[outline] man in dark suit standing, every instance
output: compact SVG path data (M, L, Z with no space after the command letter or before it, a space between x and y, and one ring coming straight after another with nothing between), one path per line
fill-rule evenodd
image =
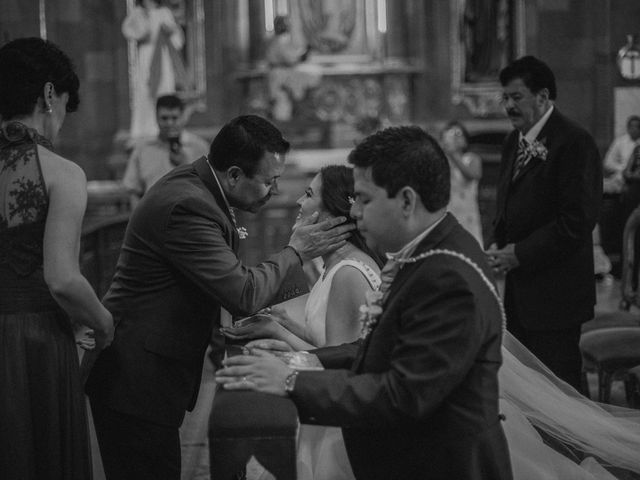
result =
M103 301L117 323L113 344L100 354L88 379L86 389L90 399L106 476L110 480L135 479L180 479L180 446L178 429L186 410L193 409L199 388L204 356L215 328L214 342L220 346L212 352L221 359L224 341L218 329L223 321L221 307L234 315L248 315L268 305L290 273L306 260L343 245L351 226L338 226L345 218L302 226L294 231L286 248L254 268L244 267L237 256L240 237L248 232L237 226L233 208L256 212L274 195L278 194L277 181L283 171L289 144L272 124L259 117L250 115L236 118L223 127L211 144L209 156L177 168L159 180L145 195L132 214L126 233L112 284Z
M445 210L449 200L450 178L448 160L435 140L418 127L396 127L383 130L365 139L348 157L354 168L356 198L351 213L368 245L390 258L382 272L382 287L363 310L363 338L357 343L313 350L326 370L296 372L277 358L260 351L225 359L216 379L228 389L250 389L280 395L290 395L303 423L341 426L352 469L357 479L496 480L512 478L508 449L499 418L497 373L501 363L502 318L500 304L486 257L476 240ZM252 344L283 348L282 342L260 339Z
M497 208L492 242L487 252L494 270L505 275L505 305L509 331L528 348L558 376L576 388L580 387L581 356L578 345L582 323L592 318L596 301L592 235L600 210L602 195L602 169L599 153L592 137L588 132L562 115L554 105L556 87L554 75L545 63L532 56L526 56L515 61L501 71L500 75L506 112L515 128L505 141L497 190Z

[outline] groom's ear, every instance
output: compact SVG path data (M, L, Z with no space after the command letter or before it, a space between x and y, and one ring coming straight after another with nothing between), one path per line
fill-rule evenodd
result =
M410 215L414 212L416 206L416 202L419 201L419 197L416 191L412 188L408 186L405 186L397 192L396 198L399 203L402 214L408 217Z

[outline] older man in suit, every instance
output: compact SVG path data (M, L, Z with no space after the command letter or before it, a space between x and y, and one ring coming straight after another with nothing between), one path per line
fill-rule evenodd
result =
M392 252L383 270L381 291L363 311L363 338L355 344L313 350L326 370L296 372L275 357L260 353L227 358L216 379L228 389L247 388L279 395L290 395L303 423L341 426L351 466L357 479L496 480L512 478L508 449L499 418L497 373L501 363L502 315L490 268L478 242L445 210L449 199L450 180L448 161L435 140L418 127L392 127L376 133L357 146L348 159L354 166L356 200L350 212L369 245L381 252Z
M599 153L592 137L588 132L561 114L555 106L556 86L553 73L545 63L532 56L526 56L515 61L500 72L500 78L506 112L515 128L505 140L497 192L497 211L494 223L493 240L487 252L494 270L505 275L505 304L509 330L559 377L579 389L580 384L581 357L578 345L582 323L594 317L595 287L592 235L600 210L602 195L602 169Z
M221 325L221 306L233 315L248 315L269 304L290 273L300 266L301 262L342 246L352 227L339 225L345 218L305 225L296 229L285 248L254 268L244 267L237 256L241 229L236 223L234 208L256 213L277 191L277 181L282 173L289 144L272 124L260 117L249 115L236 118L223 127L212 143L208 157L202 157L192 164L178 167L158 181L145 195L133 213L128 226L113 282L103 302L113 314L117 326L113 343L100 354L88 379L86 390L90 399L107 479L180 479L180 450L178 429L186 411L194 407L199 387L204 355L215 327L221 348L223 341L218 329ZM221 358L223 351L219 347L214 353Z

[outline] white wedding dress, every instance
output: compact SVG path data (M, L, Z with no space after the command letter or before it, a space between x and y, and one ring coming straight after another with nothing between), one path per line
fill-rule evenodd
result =
M506 332L503 344L503 364L499 372L500 390L500 409L506 418L503 425L509 447L515 480L616 480L600 463L640 473L640 411L600 404L587 399L566 383L560 380L510 334ZM354 480L340 430L336 427L301 425L298 444L298 480ZM292 314L292 318L304 318L305 332L313 343L320 346L325 345L325 321L332 279L339 268L349 265L359 269L369 280L373 288L377 288L381 279L370 268L357 261L347 260L338 264L315 284L309 295L304 316ZM536 427L550 436L585 453L588 457L579 464L545 444ZM343 339L349 343L355 339Z
M340 428L309 425L301 425L298 440L298 480L354 480L354 475L350 466ZM304 332L307 340L317 346L326 346L326 315L333 278L339 269L350 266L359 270L367 279L372 289L379 288L380 278L376 272L367 265L357 260L346 259L339 262L315 283L310 293L305 307L304 322ZM341 343L353 342L355 338L344 338Z

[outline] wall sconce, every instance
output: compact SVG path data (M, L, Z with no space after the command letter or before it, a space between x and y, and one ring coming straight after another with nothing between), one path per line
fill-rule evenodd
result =
M626 79L633 80L640 78L640 49L636 43L634 35L627 35L627 44L618 51L617 60L619 71L622 77Z

